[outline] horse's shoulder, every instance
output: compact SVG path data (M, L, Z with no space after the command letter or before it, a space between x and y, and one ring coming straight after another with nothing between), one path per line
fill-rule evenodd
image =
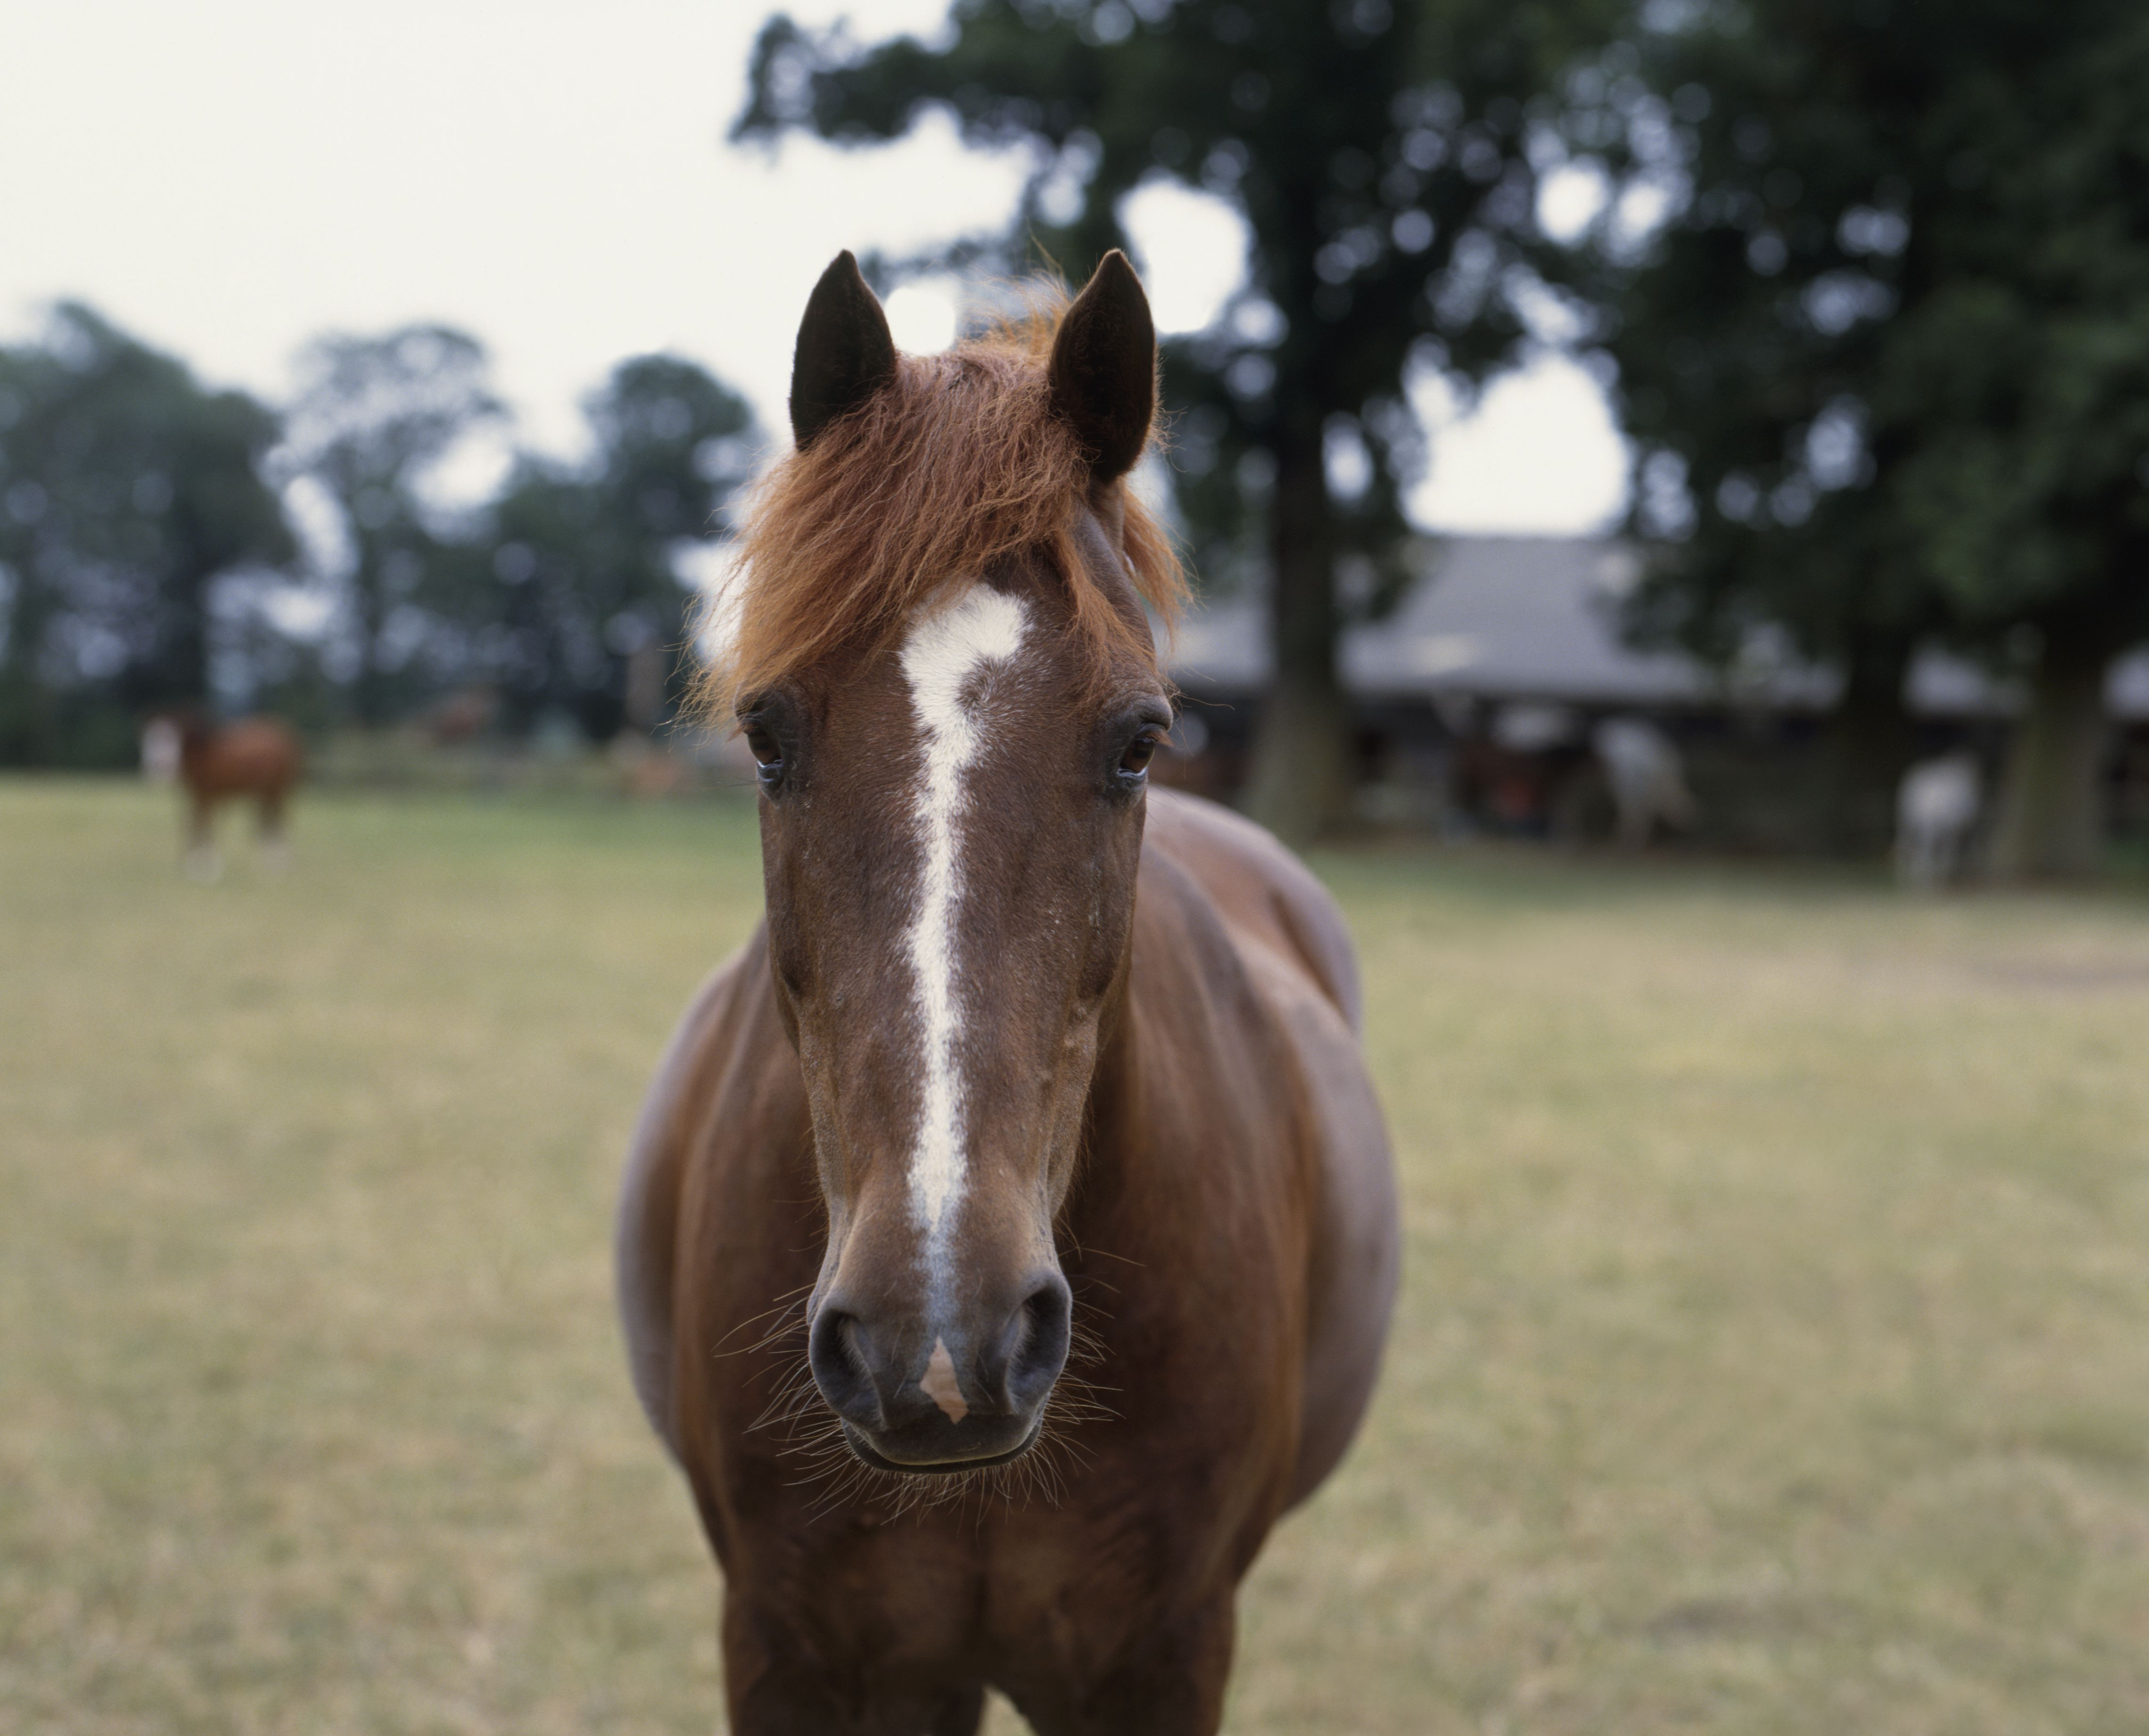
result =
M1395 1187L1385 1125L1358 1039L1359 985L1355 959L1340 912L1311 873L1266 831L1210 803L1153 791L1146 843L1143 898L1172 906L1166 919L1195 974L1244 983L1258 1024L1275 1043L1258 1049L1271 1064L1265 1080L1286 1094L1290 1110L1266 1120L1306 1160L1306 1333L1298 1452L1286 1502L1294 1506L1321 1482L1347 1448L1371 1393L1396 1290L1400 1251Z
M1145 856L1160 858L1181 871L1208 902L1235 942L1259 947L1308 978L1354 1032L1360 1027L1362 1002L1358 969L1347 927L1329 893L1306 865L1265 828L1220 805L1187 793L1160 788L1150 791L1145 837Z

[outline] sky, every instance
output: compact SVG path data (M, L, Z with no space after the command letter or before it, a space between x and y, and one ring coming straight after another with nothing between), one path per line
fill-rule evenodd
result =
M695 359L747 395L766 430L782 429L792 337L812 282L840 248L905 252L1003 226L1012 213L1026 160L966 149L940 119L895 146L848 152L793 136L773 151L724 141L742 99L747 52L768 0L606 0L604 4L466 0L0 0L8 87L0 119L0 336L27 335L53 298L77 295L214 381L280 397L299 346L321 330L376 331L417 319L460 325L485 340L526 442L568 453L582 440L577 402L623 356L664 349ZM1435 383L1417 395L1434 455L1408 504L1423 528L1454 532L1577 534L1608 525L1624 503L1624 452L1598 387L1573 363L1548 355L1492 385L1467 413ZM1128 220L1162 329L1201 325L1238 281L1244 245L1236 216L1205 196L1163 188L1139 196ZM938 348L953 331L953 286L919 284L891 298L890 319L904 348ZM875 0L848 8L878 34L939 26L946 0ZM802 23L830 23L847 10L831 0L790 0Z

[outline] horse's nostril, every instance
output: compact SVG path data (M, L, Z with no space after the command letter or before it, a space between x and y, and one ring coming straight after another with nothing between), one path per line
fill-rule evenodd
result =
M881 1426L883 1409L878 1384L873 1377L865 1346L859 1342L860 1326L855 1317L838 1309L825 1306L815 1319L809 1336L808 1360L814 1380L824 1399L838 1414L861 1426Z
M1024 1413L1039 1403L1063 1370L1069 1348L1072 1296L1064 1279L1054 1272L1042 1281L1010 1317L999 1341L1001 1368L989 1371L1010 1412Z

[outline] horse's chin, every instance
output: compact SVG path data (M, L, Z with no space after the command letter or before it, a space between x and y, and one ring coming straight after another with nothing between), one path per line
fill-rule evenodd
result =
M868 1437L845 1420L841 1425L844 1442L856 1458L873 1469L912 1477L949 1477L1011 1463L1029 1452L1036 1444L1044 1429L1041 1413L1015 1446L995 1453L952 1460L907 1461L889 1457L875 1448Z

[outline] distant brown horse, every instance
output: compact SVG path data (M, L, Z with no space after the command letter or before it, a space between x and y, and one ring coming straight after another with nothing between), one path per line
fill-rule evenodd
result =
M292 732L276 719L259 717L219 725L189 711L159 714L144 727L142 739L143 770L154 780L177 782L184 790L187 805L184 866L194 878L214 878L220 868L213 839L215 808L227 800L252 798L257 808L259 832L265 862L279 869L289 858L284 829L286 803L303 771L302 751Z
M1158 528L1122 483L1148 440L1156 360L1149 308L1131 268L1115 252L1066 314L932 358L901 357L848 253L819 280L799 333L790 404L798 448L767 483L742 543L737 619L721 685L759 765L766 923L698 995L664 1061L633 1143L618 1215L617 1277L633 1378L649 1417L686 1472L726 1582L722 1642L736 1736L973 1733L988 1685L1005 1692L1043 1736L1215 1732L1233 1651L1235 1589L1277 1517L1311 1492L1345 1452L1371 1391L1398 1271L1398 1219L1383 1123L1360 1054L1356 972L1343 923L1316 879L1265 832L1204 801L1147 787L1150 757L1173 719L1143 606L1175 601L1176 566Z

